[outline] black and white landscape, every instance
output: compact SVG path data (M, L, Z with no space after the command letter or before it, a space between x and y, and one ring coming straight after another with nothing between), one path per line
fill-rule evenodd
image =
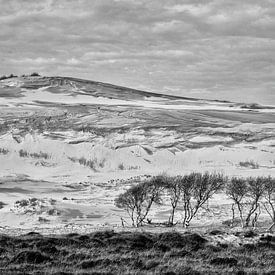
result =
M272 1L134 1L15 1L0 1L0 61L0 234L0 274L238 274L273 274L275 270L274 252L275 206L275 131L274 48L275 7Z

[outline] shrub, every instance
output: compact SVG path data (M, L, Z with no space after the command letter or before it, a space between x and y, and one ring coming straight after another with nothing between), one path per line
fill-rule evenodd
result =
M45 153L44 153L40 151L39 153L30 153L30 156L33 158L40 158L49 159L50 158L49 154Z
M22 149L20 149L19 152L19 156L22 157L28 157L29 153L28 155L28 152Z
M9 152L9 150L4 148L0 148L0 154L7 155Z
M0 209L4 207L6 204L5 203L0 201Z
M18 77L15 75L11 74L8 76L4 75L0 77L0 81L3 80L15 77Z
M96 167L98 166L102 168L103 167L104 167L105 160L100 161L102 162L99 162L99 164L97 159L92 160L88 160L83 157L79 158L81 159L73 158L69 157L69 159L73 162L77 162L81 165L88 167L95 171L97 171Z
M118 165L118 169L121 170L125 170L125 167L123 163L121 163Z
M40 74L36 72L34 72L29 75L33 77L40 76Z

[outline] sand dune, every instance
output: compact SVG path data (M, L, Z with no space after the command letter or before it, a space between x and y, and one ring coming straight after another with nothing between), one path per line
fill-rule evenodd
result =
M67 78L34 78L17 78L0 81L0 192L0 200L6 204L0 210L1 224L6 228L14 227L29 228L55 228L73 222L77 225L86 224L97 226L105 224L115 226L120 224L120 216L124 214L114 207L114 199L118 194L143 177L165 172L172 175L185 174L194 171L212 171L221 172L229 176L268 175L275 175L275 110L269 106L253 109L238 103L198 100L153 94L107 84ZM28 204L21 209L17 207L16 201L28 200L35 197L35 212ZM164 207L161 211L152 212L156 220L166 219L168 209ZM215 197L211 203L222 207L228 204L227 198ZM198 222L215 222L215 218L204 215L198 217ZM242 163L249 163L245 168Z

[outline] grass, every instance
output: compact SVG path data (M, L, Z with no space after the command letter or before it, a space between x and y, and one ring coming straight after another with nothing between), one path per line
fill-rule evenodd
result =
M229 274L242 274L254 272L254 274L274 274L274 236L268 235L252 239L244 245L235 246L212 241L210 237L211 233L201 235L194 232L187 232L183 234L171 231L163 233L99 231L84 235L72 234L61 236L44 236L33 232L18 237L4 235L0 236L0 274L7 274ZM215 231L212 235L225 233Z
M39 153L29 153L26 151L22 149L20 150L19 151L19 156L22 157L29 157L37 159L50 159L50 155L46 153L40 151Z
M242 167L246 168L259 169L259 164L255 162L252 160L248 161L243 161L239 162L239 166Z
M7 155L9 152L9 150L4 148L0 148L0 154Z
M107 159L103 159L99 161L98 159L89 160L83 157L79 158L80 159L69 157L69 160L76 163L78 162L79 164L90 168L96 172L98 168L104 168L104 167L106 160Z

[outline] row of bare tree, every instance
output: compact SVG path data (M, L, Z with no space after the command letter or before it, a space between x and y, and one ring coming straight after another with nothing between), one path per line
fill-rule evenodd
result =
M188 175L171 177L164 175L155 176L148 180L139 183L118 196L115 201L115 205L120 208L125 209L131 218L132 225L138 227L151 222L148 216L150 210L153 204L161 205L164 201L168 199L171 206L171 212L168 222L169 227L175 225L175 212L180 209L182 216L181 222L184 227L188 227L193 219L199 211L205 207L214 194L218 193L225 192L232 201L232 216L231 225L233 226L238 219L243 227L256 226L262 208L267 212L272 221L271 229L275 224L275 179L270 177L241 178L235 177L229 179L221 174L211 173L192 173Z

